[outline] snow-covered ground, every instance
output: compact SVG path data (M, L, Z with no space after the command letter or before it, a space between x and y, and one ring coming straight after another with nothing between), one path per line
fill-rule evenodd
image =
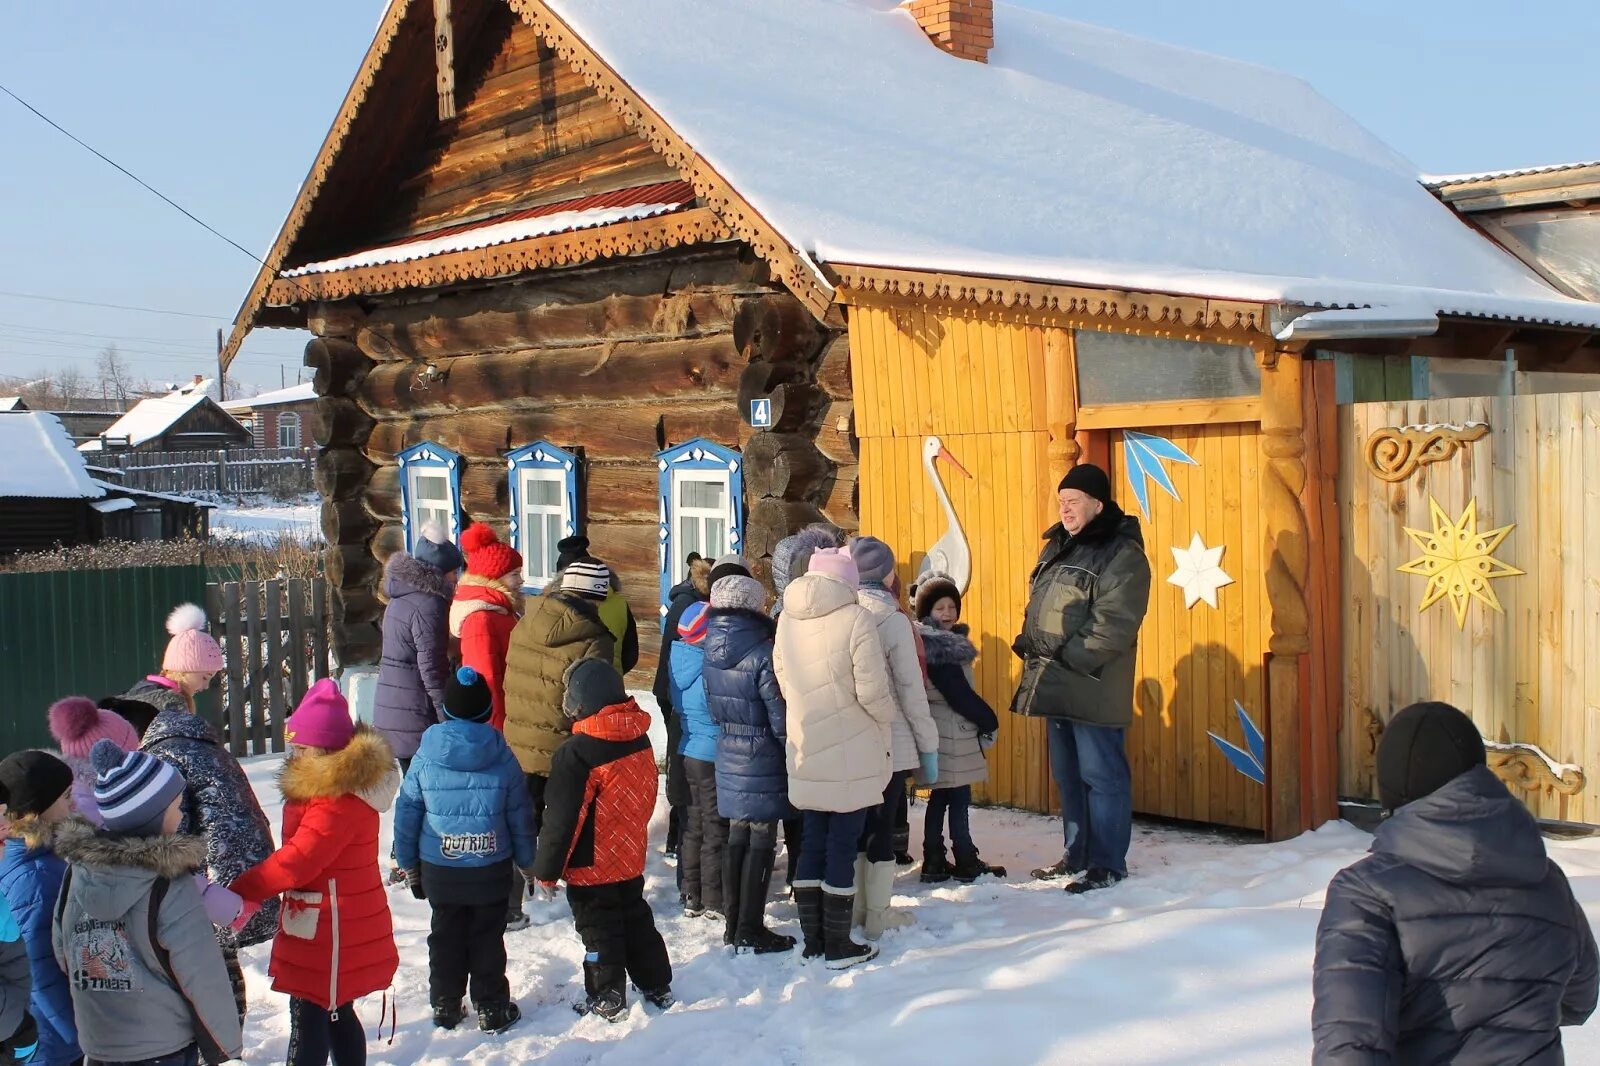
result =
M229 540L248 540L263 537L274 537L285 532L305 541L321 538L319 498L313 495L288 502L275 502L267 499L247 498L231 502L223 501L211 515L210 529L213 537Z
M524 1013L520 1025L500 1037L482 1038L471 1020L451 1033L432 1029L426 995L428 906L400 888L391 893L402 963L396 982L399 1028L392 1045L376 1035L380 996L362 1002L373 1064L649 1064L691 1061L759 1066L800 1064L1115 1063L1125 1066L1274 1065L1308 1061L1313 941L1326 883L1336 870L1360 857L1370 837L1340 822L1280 845L1245 844L1223 836L1141 825L1136 830L1129 882L1102 893L1078 898L1027 878L1027 870L1058 855L1059 821L1007 810L974 810L974 834L987 860L1008 866L1009 878L970 885L921 886L912 868L898 879L896 902L916 915L915 926L885 935L877 961L840 973L782 957L730 957L720 945L720 926L677 913L672 869L659 854L665 819L664 798L656 813L646 887L673 960L679 1005L664 1014L646 1009L632 993L630 1014L618 1025L576 1015L582 951L565 902L526 904L535 924L508 936L512 990ZM252 1062L282 1062L287 1038L287 999L269 989L267 944L245 951L251 1001L244 1058ZM1550 844L1595 922L1600 923L1600 840ZM247 761L248 772L277 830L282 806L273 778L278 756ZM1569 1062L1600 1062L1600 1023L1566 1033ZM792 904L774 900L768 917L779 929L798 934ZM914 852L919 852L921 805L912 809Z

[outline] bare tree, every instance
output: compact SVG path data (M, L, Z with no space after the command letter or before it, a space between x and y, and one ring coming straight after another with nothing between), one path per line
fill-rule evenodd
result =
M77 365L69 363L54 374L55 386L60 396L62 408L69 408L74 401L84 398L90 386L89 379Z
M118 351L114 342L100 352L97 362L98 382L103 399L114 400L124 407L128 405L130 398L137 390L131 369Z

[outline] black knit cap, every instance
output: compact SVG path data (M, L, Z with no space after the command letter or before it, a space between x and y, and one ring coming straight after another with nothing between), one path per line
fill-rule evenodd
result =
M585 536L579 534L562 538L556 545L557 553L556 570L564 570L572 563L581 559L588 559L591 541Z
M35 750L12 753L0 762L0 789L3 789L10 814L15 817L40 814L49 809L71 788L73 777L71 769L62 760L47 752Z
M492 694L486 681L471 666L461 666L447 680L444 698L445 715L453 719L480 723L489 722L492 712Z
M1468 716L1450 704L1430 701L1413 704L1399 711L1384 729L1376 753L1376 767L1379 798L1385 808L1392 811L1428 795L1463 773L1486 764L1486 752L1481 734Z
M1069 489L1075 489L1103 503L1111 503L1111 488L1108 476L1104 470L1095 464L1083 463L1072 467L1058 485L1058 492Z

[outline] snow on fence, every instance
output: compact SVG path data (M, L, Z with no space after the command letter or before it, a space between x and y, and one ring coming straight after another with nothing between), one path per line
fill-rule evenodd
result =
M97 453L94 457L96 464L120 472L120 482L128 488L173 493L268 494L290 497L314 491L314 448L275 448L190 451L137 451Z
M329 615L326 580L320 578L214 583L207 585L207 607L211 633L221 644L226 662L221 684L222 730L230 751L237 756L284 751L284 721L314 681L329 676Z

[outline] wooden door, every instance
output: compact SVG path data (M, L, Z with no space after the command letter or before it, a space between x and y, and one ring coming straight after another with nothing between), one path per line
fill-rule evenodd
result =
M1120 429L1111 433L1112 490L1122 508L1139 518L1152 571L1151 603L1140 635L1133 724L1128 741L1136 810L1162 816L1257 829L1263 828L1263 787L1234 770L1207 735L1209 730L1242 746L1245 741L1233 707L1237 700L1264 731L1267 723L1263 665L1270 633L1265 589L1264 530L1260 501L1262 464L1256 423L1145 428L1131 432L1174 444L1192 463L1151 454L1169 451ZM1201 598L1186 607L1186 591L1169 580L1179 568L1172 549L1189 552L1196 533L1206 548L1223 547L1219 568L1234 580L1215 589L1216 608ZM1158 461L1177 496L1167 493L1154 475L1139 473ZM1143 484L1148 516L1143 513L1129 476L1130 465ZM1130 439L1136 454L1129 460Z

